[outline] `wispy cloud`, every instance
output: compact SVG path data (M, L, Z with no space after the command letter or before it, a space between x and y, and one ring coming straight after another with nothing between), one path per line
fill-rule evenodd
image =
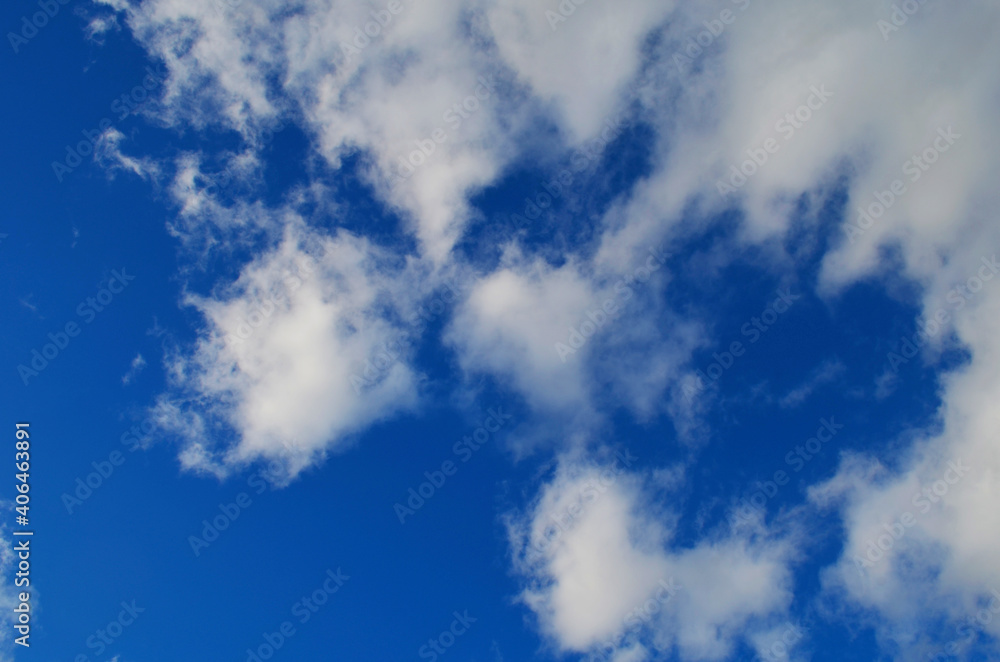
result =
M783 408L790 408L798 406L808 399L819 387L833 382L846 371L846 367L839 359L830 359L814 369L804 383L791 390L779 399L778 403Z
M146 367L147 363L141 353L140 353L131 361L129 369L122 377L122 384L128 386L138 374Z

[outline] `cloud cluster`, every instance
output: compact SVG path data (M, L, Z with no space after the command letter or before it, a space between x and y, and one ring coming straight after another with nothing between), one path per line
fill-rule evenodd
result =
M610 223L598 259L618 260L621 254L662 236L664 221L684 233L693 206L706 220L729 208L741 213L741 243L767 246L780 256L783 239L793 230L811 234L808 254L786 256L790 260L821 259L817 291L835 306L840 295L856 282L904 278L923 289L918 333L885 359L894 375L902 361L935 362L944 346L962 346L970 353L970 363L943 377L939 427L929 430L899 457L885 458L897 470L877 472L857 468L880 465L877 458L855 459L833 481L842 497L815 498L841 510L848 532L843 558L826 576L827 589L870 610L888 637L916 631L928 619L968 612L996 581L996 568L986 558L998 542L991 504L1000 488L995 406L998 355L996 314L1000 293L993 285L993 253L1000 237L994 211L1000 202L995 184L1000 136L992 119L1000 92L1000 77L991 63L1000 53L991 35L1000 23L1000 12L990 3L974 2L957 7L931 1L900 3L749 3L721 38L695 51L684 72L670 70L688 45L682 28L660 48L664 84L660 99L669 112L647 115L658 127L658 167L608 217ZM914 494L940 483L950 463L961 459L973 469L912 526L865 581L860 581L853 560L908 509L917 515ZM822 224L821 208L843 195L843 218L831 226ZM718 182L742 182L735 193L720 194ZM928 595L941 597L942 614L926 608ZM820 107L814 95L823 87L830 94ZM687 9L711 19L711 8ZM689 36L696 38L700 29L692 18ZM733 177L733 165L744 177Z
M905 596L936 595L950 615L970 608L999 577L989 551L997 548L1000 446L997 442L1000 295L991 261L1000 242L996 108L1000 95L1000 8L987 0L948 4L934 0L825 2L729 0L681 4L634 0L616 4L496 0L478 9L453 0L372 4L332 0L199 2L195 0L104 0L169 72L159 109L168 124L236 130L246 142L245 171L255 169L259 130L280 118L300 122L314 153L334 168L358 155L365 179L417 245L404 259L342 230L316 239L325 250L302 272L310 230L290 215L239 202L229 207L203 195L197 185L203 154L178 154L172 190L182 205L180 233L194 233L197 225L269 226L277 240L214 293L189 297L206 322L194 349L182 349L171 364L176 391L161 402L161 413L191 431L183 455L188 466L218 470L260 457L283 457L292 475L376 420L416 405L418 373L404 357L392 360L361 395L351 386L351 373L405 330L406 302L423 297L441 272L458 271L471 281L447 326L446 341L464 372L493 374L541 412L596 411L609 392L640 420L667 411L683 435L700 428L700 404L681 400L685 362L701 343L702 320L672 312L650 291L634 295L644 314L625 309L628 322L602 336L591 313L616 296L616 280L652 247L698 237L731 211L739 218L730 261L748 247L763 247L781 270L819 262L816 290L835 309L840 295L859 282L901 277L921 286L924 332L904 359L934 363L943 346L964 346L971 360L942 379L940 425L888 462L856 456L811 496L814 506L836 508L847 527L843 558L824 574L826 591L868 608L889 637L912 631L923 617ZM643 632L619 651L621 659L639 659L645 647L677 648L684 657L721 659L747 623L779 614L788 606L790 543L723 532L684 550L672 548L662 508L644 494L638 480L622 479L587 510L553 548L519 558L531 587L524 596L546 633L565 650L587 650L603 638L623 635L623 619L668 575L683 576L691 589L677 595ZM544 169L600 131L605 119L622 109L651 135L647 172L602 215L592 236L559 261L539 260L508 246L496 268L483 273L462 263L455 248L476 213L470 198L530 161ZM862 582L853 559L876 540L960 459L973 468L909 526ZM588 470L563 468L516 531L522 548L572 493ZM269 300L274 308L246 339L230 340ZM155 169L122 154L113 139L118 167L141 174ZM640 73L657 83L637 98L627 88ZM280 301L268 299L289 277L301 282ZM582 344L570 337L588 321L595 329ZM793 230L806 238L791 252L783 242Z

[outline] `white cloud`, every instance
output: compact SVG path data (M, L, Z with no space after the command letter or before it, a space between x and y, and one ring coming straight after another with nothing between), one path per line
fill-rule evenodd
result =
M670 506L653 498L653 491L640 475L626 470L620 457L611 467L566 459L525 515L512 517L509 529L517 568L528 584L521 598L536 614L542 631L563 651L594 652L611 646L625 659L641 658L637 644L663 651L677 650L683 659L725 659L739 639L785 613L791 599L790 561L794 550L789 538L778 539L758 531L720 531L685 549L671 543L677 519Z
M674 407L664 397L693 349L704 342L700 324L681 318L663 305L660 292L670 280L664 256L647 250L627 269L602 273L571 258L557 268L539 259L524 257L517 248L509 247L499 268L475 282L458 308L446 334L446 341L456 349L461 369L470 374L483 373L496 376L524 398L529 408L558 424L565 438L593 439L607 410L624 405L641 420L648 420ZM695 423L687 420L677 428L687 438Z
M255 150L249 147L241 152L221 154L220 158L224 166L216 169L206 167L206 155L198 152L184 152L176 156L172 164L172 176L166 187L171 198L177 206L177 216L167 224L171 233L182 241L186 250L193 254L254 241L267 234L280 236L283 215L269 211L258 199L246 197L245 192L261 181L261 162Z
M123 385L127 385L131 383L134 378L146 367L147 362L140 352L131 362L129 369L122 377L122 381Z
M333 238L318 236L301 228L289 229L282 243L245 267L237 281L212 297L189 296L188 302L204 316L207 325L192 352L175 355L169 366L176 393L159 408L169 427L187 435L186 465L221 472L261 457L283 459L291 476L325 453L342 447L353 432L416 404L418 375L409 367L411 341L419 330L412 317L413 304L402 295L405 265L367 242L342 232ZM204 432L229 428L237 434L231 443L219 443Z
M531 88L543 103L555 106L558 125L565 130L570 143L577 143L594 136L616 109L627 82L637 74L643 58L642 47L644 40L670 15L674 3L632 0L616 3L537 2L532 0L511 0L493 3L488 12L489 24L501 56Z
M112 175L119 170L130 172L144 179L155 178L159 171L158 165L150 158L138 158L126 155L122 152L121 147L127 137L120 131L112 127L106 130L97 140L94 150L94 160L107 169Z
M451 342L459 348L459 357L465 369L486 371L508 377L518 391L525 394L535 406L545 409L564 409L588 400L587 384L582 378L580 361L561 359L556 343L566 341L570 328L579 325L581 316L595 297L589 284L571 262L556 270L539 261L530 264L500 269L477 282L456 316L449 335Z
M120 26L117 21L117 17L113 15L105 15L101 16L95 16L89 19L85 32L88 38L99 44L103 44L105 36L108 32L120 30Z
M809 398L816 389L834 380L842 374L846 369L842 361L832 359L823 362L820 366L813 370L805 382L791 390L779 399L779 405L784 408L795 407Z

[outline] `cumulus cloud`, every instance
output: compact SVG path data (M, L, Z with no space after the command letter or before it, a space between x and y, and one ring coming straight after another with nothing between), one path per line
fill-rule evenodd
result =
M570 262L556 270L539 261L524 266L498 270L478 281L456 315L451 332L451 340L460 350L459 357L467 370L481 370L508 377L518 391L526 394L531 402L543 408L556 409L570 407L588 399L587 385L582 378L580 361L566 361L568 354L560 355L556 343L568 341L568 330L580 322L579 318L595 297L587 281Z
M541 630L551 637L560 650L619 656L613 659L642 659L642 650L675 651L684 659L725 659L738 641L784 615L792 598L790 565L795 551L790 538L770 536L759 529L741 531L721 530L686 548L672 542L678 516L656 493L651 482L627 467L631 457L622 453L614 461L603 464L565 459L525 514L511 516L509 529L516 567L527 583L521 598L537 616Z
M407 266L364 240L342 232L333 237L319 236L302 228L289 230L281 243L246 266L234 283L210 297L190 295L186 301L204 317L207 327L191 352L180 351L168 364L176 392L159 404L165 426L186 436L185 463L192 468L221 472L262 457L283 460L291 476L328 451L340 449L349 439L349 435L393 413L413 407L417 401L418 374L408 365L418 322L401 286ZM216 441L227 428L234 434L228 441Z
M649 250L630 260L630 267L613 272L596 271L587 261L570 259L557 268L538 258L528 258L513 246L506 253L499 268L476 281L458 307L444 338L456 350L460 366L466 373L494 375L523 397L531 410L561 424L563 431L586 442L596 436L585 429L600 425L605 411L624 405L643 421L670 410L673 395L668 392L692 350L705 340L699 323L676 314L663 303L660 293L670 281L666 254ZM687 436L688 423L677 426Z

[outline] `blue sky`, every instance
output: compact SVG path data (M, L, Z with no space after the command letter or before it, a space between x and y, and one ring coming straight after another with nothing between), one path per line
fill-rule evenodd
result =
M532 2L273 0L46 0L5 5L1 183L6 205L0 228L4 307L1 390L14 453L14 422L31 423L31 649L15 644L14 488L4 500L1 659L149 662L180 659L523 660L996 660L1000 625L998 375L997 191L998 9L990 3L890 2Z

